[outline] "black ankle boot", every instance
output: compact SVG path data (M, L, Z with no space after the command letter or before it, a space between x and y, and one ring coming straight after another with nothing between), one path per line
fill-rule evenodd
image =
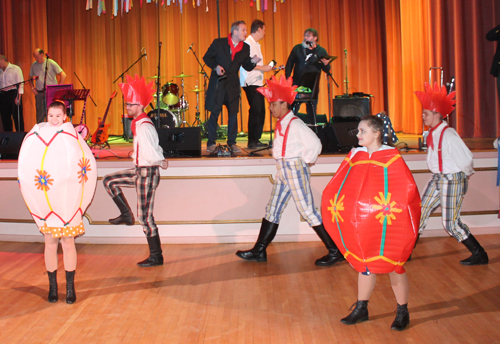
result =
M279 224L276 224L268 221L264 218L262 222L258 238L256 243L251 250L243 251L240 250L236 252L237 256L245 260L261 262L266 262L267 258L266 247L271 243L275 236L277 232Z
M148 247L149 245L150 254L148 258L136 264L139 266L142 267L148 267L159 266L163 265L163 258L162 254L161 243L159 235L151 237L147 237Z
M410 321L409 313L408 311L407 304L401 305L397 304L397 313L394 321L391 326L391 329L399 331L403 331L408 325Z
M73 304L76 300L76 296L74 282L75 271L66 271L66 303L71 304Z
M464 260L460 261L461 264L466 265L484 265L488 264L489 260L488 255L472 234L469 234L468 238L462 241L462 242L472 254L470 257Z
M58 301L58 295L57 274L57 270L55 270L52 272L47 271L49 282L49 289L48 300L50 303L54 303Z
M115 203L119 209L121 213L121 215L113 219L109 219L110 224L124 224L128 226L130 226L134 225L135 221L133 213L130 207L127 202L126 198L124 197L123 193L121 193L116 196L112 198Z
M359 301L359 300L350 307L350 311L355 305L355 309L346 317L342 319L341 318L341 322L348 325L352 325L357 323L366 321L369 319L368 314L367 303L368 305L368 300L364 301Z
M336 245L327 232L322 224L317 226L312 227L325 245L329 252L328 254L323 257L316 260L315 265L320 266L330 266L338 262L344 261L345 259L341 252L339 250Z

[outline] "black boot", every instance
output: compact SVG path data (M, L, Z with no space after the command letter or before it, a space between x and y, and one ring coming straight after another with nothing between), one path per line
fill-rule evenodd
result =
M151 237L147 237L148 247L149 245L150 254L148 258L136 264L139 266L142 267L150 267L163 265L163 258L162 254L161 243L159 235Z
M342 319L341 318L341 322L348 325L352 325L357 323L366 321L369 319L368 314L367 303L368 305L368 300L364 301L363 300L359 300L350 307L351 310L354 306L356 306L354 310L346 317Z
M66 303L71 304L73 304L76 300L76 295L75 291L74 282L75 271L66 271Z
M460 261L461 264L466 265L484 265L488 264L489 260L488 255L472 234L469 234L468 238L462 241L462 242L472 254L470 257L464 260Z
M325 245L329 252L328 254L323 257L316 260L315 265L320 266L330 266L338 262L344 261L345 259L341 252L339 250L336 245L327 232L322 224L317 226L312 227Z
M50 303L54 303L58 301L58 295L57 274L57 269L52 272L47 271L48 276L49 280L49 289L48 300Z
M126 198L124 197L123 193L121 193L116 196L112 198L115 203L119 209L121 213L121 215L113 219L109 219L110 224L127 224L125 225L130 226L134 225L135 221L133 213L130 207L127 202Z
M410 321L409 313L408 311L407 304L401 305L397 304L397 313L394 321L391 326L391 329L399 331L403 331L408 325Z
M266 262L267 258L266 247L271 243L275 236L277 232L279 224L272 223L263 218L258 238L256 243L251 250L243 251L237 251L236 254L239 257L245 260L261 262Z

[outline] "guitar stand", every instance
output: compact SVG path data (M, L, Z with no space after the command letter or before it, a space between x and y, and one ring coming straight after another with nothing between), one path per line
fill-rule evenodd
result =
M100 150L105 149L110 149L110 145L109 145L108 141L103 142L105 143L96 143L91 145L90 148L92 149L99 148Z

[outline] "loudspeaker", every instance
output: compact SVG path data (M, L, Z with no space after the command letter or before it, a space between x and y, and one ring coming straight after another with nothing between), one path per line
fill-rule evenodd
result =
M125 115L122 115L123 131L123 136L126 140L130 140L133 139L133 134L131 129L131 125L133 118L133 116L127 114L127 115L123 114Z
M316 117L316 122L319 123L327 123L327 119L326 114L317 114ZM309 124L314 124L309 122L308 114L301 113L297 113L297 117L299 117L304 123Z
M187 128L158 128L157 130L159 138L159 144L163 149L165 157L175 157L184 156L201 157L201 127L193 127Z
M322 146L322 153L336 153L341 151L335 134L331 123L326 123L326 126L317 126L317 135L321 142Z
M358 147L357 130L358 125L361 117L332 117L332 125L336 140L340 151L347 151L354 147Z
M27 133L25 132L2 132L0 135L0 159L10 159L17 160L19 153L23 140Z
M352 97L350 98L333 98L333 107L334 117L358 117L360 118L371 114L370 105L370 97Z

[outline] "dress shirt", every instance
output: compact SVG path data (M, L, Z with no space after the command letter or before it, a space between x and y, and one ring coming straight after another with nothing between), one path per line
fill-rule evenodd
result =
M264 72L260 70L253 69L252 71L248 72L244 68L240 67L240 83L242 87L249 86L263 86L264 76ZM261 53L261 47L259 43L255 41L253 37L250 35L246 38L245 43L249 45L250 49L250 56L252 57L256 55L262 60L257 63L258 66L264 66L262 51Z
M356 153L361 151L365 152L369 152L368 151L367 147L356 147L358 148L354 148L350 151L352 152L351 156L351 160L355 155ZM381 151L390 149L394 149L396 148L386 145L382 145L380 149L377 151Z
M444 133L442 144L442 152L443 174L463 172L468 176L472 175L474 173L473 164L473 155L460 137L454 129L449 127ZM436 129L432 131L433 138L433 149L428 148L427 163L429 170L433 173L440 173L439 169L438 152L439 143L442 131L447 125L447 123L443 121Z
M273 142L273 155L274 159L280 159L301 158L306 163L314 163L321 152L322 148L321 142L315 133L300 119L291 121L295 117L292 111L290 111L280 120L281 128L281 134L276 130L275 135L275 139ZM282 153L283 141L288 125L290 125L290 129L288 131L285 156L283 158Z
M24 81L23 74L21 68L16 65L9 63L5 70L0 69L0 89L20 82ZM24 94L24 84L19 84L19 94ZM7 91L12 89L16 89L16 85L12 87L3 91Z
M163 150L159 144L159 138L155 127L149 118L140 119L136 124L136 134L133 141L134 149L132 156L134 162L138 167L155 166L159 166L164 159ZM139 156L137 160L137 152L139 149Z

